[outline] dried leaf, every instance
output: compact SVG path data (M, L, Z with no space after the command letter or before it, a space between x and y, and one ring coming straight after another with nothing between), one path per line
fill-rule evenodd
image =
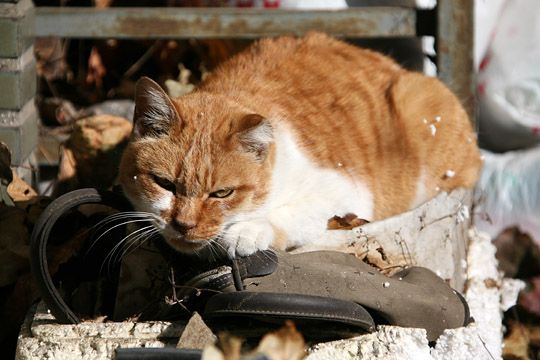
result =
M510 322L510 329L509 334L504 340L503 354L503 358L522 359L529 359L528 353L529 343L529 333L527 329L523 324L516 322Z
M215 345L206 346L203 351L202 355L201 360L239 360L241 355L242 340L239 338L231 335L227 333L221 333L218 337L218 343Z
M112 185L117 174L121 154L131 134L132 124L125 118L109 115L98 115L76 121L71 135L62 151L62 158L58 178L59 181L55 193L63 193L75 188L86 187L108 188Z
M357 217L355 214L350 213L342 217L336 215L328 220L327 227L328 230L350 230L356 227L369 223L369 221Z
M75 178L76 174L76 161L73 154L72 150L64 147L62 147L60 151L61 155L60 156L60 161L58 173L57 177L59 181L68 181Z
M90 55L88 61L88 67L86 79L86 84L94 84L100 90L103 86L103 79L107 72L103 64L101 57L97 48L93 47L91 50Z
M492 278L488 278L484 280L484 285L485 283L486 288L498 288L499 286L498 281Z
M260 342L255 352L260 354L264 354L269 360L297 360L306 358L305 345L303 337L297 330L291 321L287 321L284 327L275 332L265 335Z
M190 83L189 79L191 75L191 71L184 66L183 64L179 64L178 69L179 67L179 73L178 80L169 79L165 81L165 85L167 89L167 93L174 98L179 97L191 92L195 87L195 85Z
M10 197L16 202L21 202L28 201L38 196L37 192L14 172L13 173L13 181L7 186L7 191Z

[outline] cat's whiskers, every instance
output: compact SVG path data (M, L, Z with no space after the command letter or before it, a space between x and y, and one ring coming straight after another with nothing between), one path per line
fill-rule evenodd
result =
M149 235L160 231L155 228L156 227L148 229L148 226L137 230L129 235L133 235L140 231L140 233L130 238L130 236L126 236L125 244L122 248L118 250L116 256L112 259L113 263L119 261L123 260L122 259L134 244L136 244L142 239L144 240L140 244L135 247L137 247L142 244L150 238L145 236ZM130 244L125 246L128 242Z
M123 212L110 215L105 218L91 228L96 231L108 224L115 221L125 218L131 219L132 218L139 218L137 219L143 218L154 219L157 215L150 213L134 211L130 212Z
M159 234L159 230L154 228L147 231L142 234L140 234L136 240L131 241L131 243L122 253L119 259L119 261L121 261L127 256L134 252L142 246L143 244L152 239L157 235ZM136 244L134 247L132 245Z
M86 253L88 254L94 247L99 241L101 239L108 233L117 228L121 226L122 226L134 223L143 222L148 222L151 220L147 218L137 219L133 219L129 218L131 219L127 221L124 221L109 228L104 232L99 235L97 239L93 240L91 244Z
M217 237L209 239L208 241L208 245L210 249L214 251L216 255L216 259L220 259L223 255L227 253L226 248L220 243L219 242L220 236L218 235Z
M106 257L104 259L100 268L100 274L103 270L103 268L107 262L108 264L107 268L108 270L109 275L110 273L110 266L112 261L115 254L122 245L123 243L127 242L130 238L131 237L142 231L148 230L153 228L153 225L148 225L131 233L126 236L116 244Z

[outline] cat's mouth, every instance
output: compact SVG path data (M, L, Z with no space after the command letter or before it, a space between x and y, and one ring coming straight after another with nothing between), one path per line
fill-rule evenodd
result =
M194 252L203 248L207 246L209 242L209 237L197 236L193 234L186 234L179 232L168 227L162 230L162 234L165 239L172 247L178 251L188 253Z
M190 253L201 249L208 245L208 239L190 239L184 235L178 234L174 236L168 236L164 234L165 240L175 249L182 252Z

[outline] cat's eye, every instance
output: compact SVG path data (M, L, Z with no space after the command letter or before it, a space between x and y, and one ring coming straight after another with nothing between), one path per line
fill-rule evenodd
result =
M173 193L177 192L176 191L176 185L171 181L165 178L157 176L158 175L152 175L154 182L159 186L164 189Z
M213 192L209 194L209 197L218 198L225 198L231 195L234 191L234 189L226 188L228 189L221 189Z

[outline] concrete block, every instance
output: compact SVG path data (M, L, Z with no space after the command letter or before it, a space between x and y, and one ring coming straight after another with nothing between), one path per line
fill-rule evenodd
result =
M450 360L464 360L469 359L488 360L501 358L502 340L501 304L504 298L505 286L487 287L486 280L490 279L499 285L502 280L497 270L497 263L494 255L495 251L489 237L479 233L474 228L465 234L470 244L467 253L467 265L466 280L470 285L465 295L476 322L460 328L445 330L434 347L430 347L424 329L404 328L392 326L379 326L376 332L348 339L314 345L308 351L308 360L401 359ZM21 330L18 341L16 359L113 359L115 347L157 347L174 346L185 328L184 323L158 321L148 322L109 322L105 323L87 322L76 325L64 325L56 323L54 317L47 312L45 305L41 303L36 310L31 311ZM517 297L517 291L511 289L510 302L515 304Z
M398 270L403 267L414 265L427 267L449 282L452 287L460 291L464 289L466 270L467 231L471 222L469 214L470 205L472 201L471 190L458 189L450 193L441 192L433 199L412 210L384 220L370 223L348 230L327 230L324 239L317 242L326 244L324 248L320 246L308 246L296 248L294 252L302 252L314 250L335 250L353 253L357 255L368 254L367 260L381 269L390 269Z
M24 105L20 111L0 110L0 141L4 142L9 148L12 154L12 164L16 166L22 164L36 148L38 141L38 117L33 98Z
M34 32L35 12L33 4L31 0L22 0L17 2L0 2L0 45L0 57L9 57L13 58L19 56L31 46L33 42Z
M17 58L0 58L0 109L7 109L16 110L20 109L35 95L36 89L36 65L33 53L33 46L30 46L22 55Z
M119 323L98 323L88 322L75 325L58 325L53 316L47 310L42 302L38 307L30 312L21 329L18 340L16 355L16 359L112 359L115 349L119 347L162 347L169 346L174 347L184 328L183 324L157 321L145 322L135 322L127 321Z

